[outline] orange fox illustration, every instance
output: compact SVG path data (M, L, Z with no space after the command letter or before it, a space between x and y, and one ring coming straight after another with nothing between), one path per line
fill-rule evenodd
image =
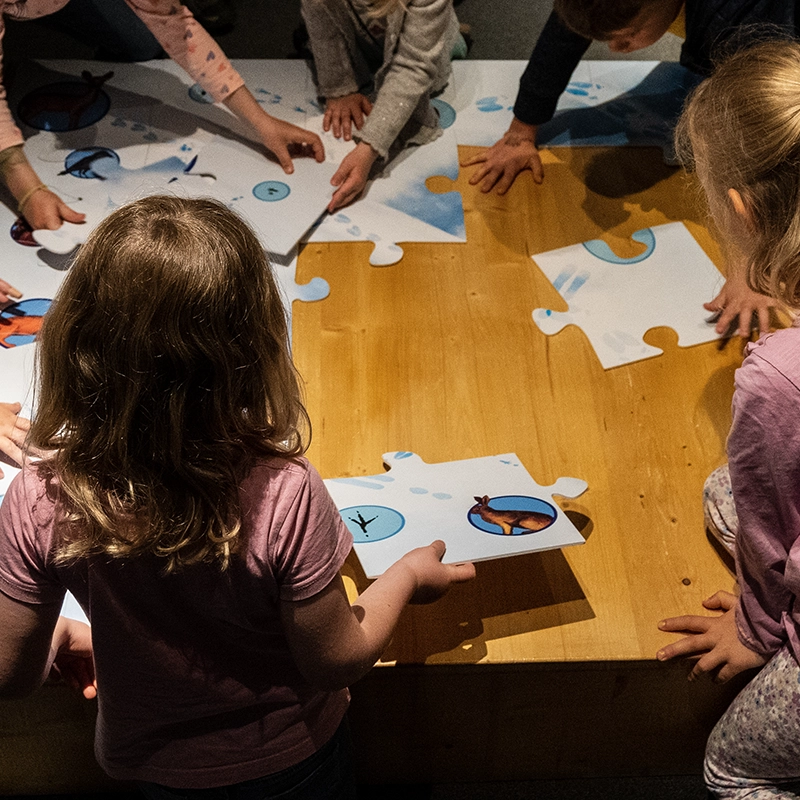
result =
M475 514L485 521L499 526L502 530L504 535L512 535L514 527L529 531L539 531L550 525L554 521L554 516L544 513L526 510L506 510L494 509L489 506L490 498L486 496L481 497L475 496L476 504L470 510L469 514Z
M0 346L8 349L16 346L14 343L7 341L10 336L17 335L34 335L38 333L41 327L43 318L42 316L14 315L16 316L0 317Z

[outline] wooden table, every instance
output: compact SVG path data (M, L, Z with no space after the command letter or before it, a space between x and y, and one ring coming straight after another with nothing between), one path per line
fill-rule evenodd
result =
M368 778L470 779L594 773L677 772L699 768L705 736L733 690L686 683L687 666L655 663L655 651L672 638L656 630L659 618L701 611L701 600L719 589L732 590L734 577L703 531L702 484L710 471L724 462L734 371L742 360L740 341L679 348L674 330L654 329L644 338L665 351L662 356L604 371L582 331L573 326L550 338L540 332L530 316L534 307L565 309L565 303L531 260L531 254L602 236L620 256L632 256L643 249L629 235L647 226L682 220L716 264L722 266L720 252L705 227L705 210L696 182L682 170L665 166L657 149L558 148L545 153L546 181L539 187L525 174L504 197L483 194L468 184L470 169L462 169L458 181L430 179L430 190L462 192L468 242L458 245L404 243L405 258L391 267L369 267L370 243L308 244L299 259L298 282L320 275L331 284L331 296L319 303L294 305L294 358L305 380L314 438L308 455L325 478L379 473L382 452L412 450L431 463L515 451L536 481L547 486L563 475L586 479L590 488L581 498L560 503L587 539L585 546L481 563L475 582L457 587L440 603L408 611L379 669L354 689L353 721ZM354 558L348 564L349 590L367 585ZM461 147L462 162L474 150Z

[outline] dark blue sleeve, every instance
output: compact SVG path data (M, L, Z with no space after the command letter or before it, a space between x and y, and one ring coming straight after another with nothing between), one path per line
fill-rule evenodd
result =
M520 80L520 85L514 108L515 117L526 124L539 125L552 119L559 98L568 84L572 74L592 41L573 32L565 26L556 13L552 12L538 39L528 64Z

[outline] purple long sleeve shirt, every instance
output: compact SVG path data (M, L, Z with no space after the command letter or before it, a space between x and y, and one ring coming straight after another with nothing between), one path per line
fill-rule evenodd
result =
M763 337L758 342L749 345L743 365L736 373L733 403L733 422L727 445L733 494L739 521L737 544L737 569L741 592L736 618L740 640L749 648L766 657L772 656L787 640L800 660L800 609L795 602L800 586L800 327L795 326Z

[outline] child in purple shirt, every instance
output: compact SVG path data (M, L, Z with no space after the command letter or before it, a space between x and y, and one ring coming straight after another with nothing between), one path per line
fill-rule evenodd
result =
M708 517L724 527L722 539L734 532L739 597L721 591L703 603L707 609L722 612L717 616L684 616L661 621L661 630L687 633L686 637L658 651L659 660L688 655L699 656L690 676L712 673L722 682L744 670L767 665L739 695L716 726L707 744L705 781L716 798L795 798L800 776L800 608L795 600L800 590L800 326L767 335L748 347L745 361L736 374L732 426L728 440L729 486L720 472L707 500L719 499L718 509ZM715 222L722 235L731 270L740 270L753 290L771 297L791 311L800 305L800 44L785 40L769 42L741 52L726 62L692 95L678 127L677 142L689 160L693 160Z
M474 576L473 565L442 565L443 542L409 552L369 587L351 608L339 572L353 541L315 469L303 458L308 422L290 355L284 307L261 245L244 221L212 200L150 197L116 210L95 231L82 248L46 318L39 339L38 406L28 442L46 454L14 478L0 512L0 694L25 695L40 684L53 665L99 703L95 753L111 776L138 782L146 797L205 797L208 788L237 787L230 796L331 799L354 796L343 725L350 684L368 671L384 650L406 603L433 601L454 583ZM75 594L93 627L58 617L66 589Z

